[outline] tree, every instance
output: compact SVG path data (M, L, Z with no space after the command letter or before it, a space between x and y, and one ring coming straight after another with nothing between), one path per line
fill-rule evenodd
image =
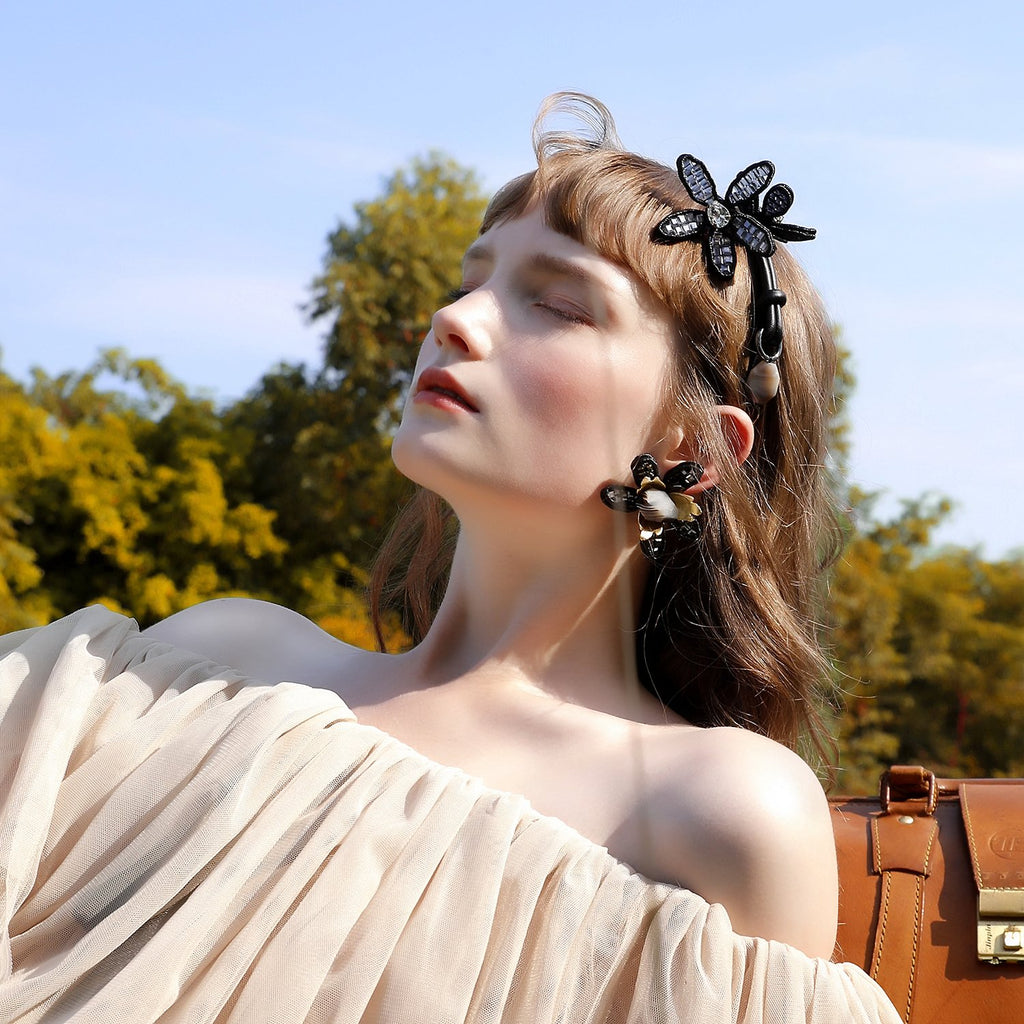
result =
M1020 775L1024 768L1024 559L989 562L967 549L929 550L931 531L950 510L943 499L907 501L901 513L887 522L873 517L871 500L854 492L860 519L833 577L830 599L840 711L837 727L843 770L839 787L850 792L873 790L881 771L891 763L921 763L943 775Z
M0 377L0 630L35 624L96 599L149 621L209 597L236 594L270 597L306 612L343 638L366 644L371 635L361 594L366 563L407 490L390 463L389 448L421 337L447 292L459 283L461 255L476 233L485 202L473 174L435 152L392 175L379 198L357 205L353 225L341 224L331 235L322 273L313 283L308 314L329 324L322 367L283 366L269 373L247 397L223 410L187 391L154 362L106 352L86 370L51 376L37 371L28 388Z
M324 366L337 373L335 389L350 411L350 428L361 439L370 424L386 436L398 420L402 395L410 379L416 348L429 328L432 314L459 283L462 254L475 238L486 203L474 173L436 151L393 174L379 198L355 205L355 225L341 224L329 237L323 272L313 282L309 313L312 321L329 320Z
M30 504L24 500L23 482L26 478L40 473L53 456L52 446L47 437L47 414L28 398L23 387L5 374L0 373L0 633L46 623L54 616L52 602L40 585L43 577L36 552L24 537L24 530L31 521Z
M485 202L473 172L434 152L390 176L380 197L356 205L354 224L342 224L330 235L322 273L314 280L308 312L312 320L328 324L323 367L316 371L286 364L263 378L258 387L226 414L233 427L247 431L251 439L248 460L251 499L275 511L298 563L337 566L340 554L349 585L357 585L352 570L367 563L409 489L390 464L390 444L413 371L419 344L429 328L432 314L460 282L461 255L476 236ZM293 585L292 597L303 600Z
M223 468L239 457L211 402L190 396L153 361L133 360L116 351L105 353L85 371L50 377L37 369L27 390L5 379L6 399L0 412L0 436L5 439L0 470L0 536L5 586L36 617L49 617L98 600L149 622L209 597L260 592L261 562L279 559L287 545L273 530L273 513L249 501L232 501L224 491ZM100 388L99 378L113 379L119 387Z

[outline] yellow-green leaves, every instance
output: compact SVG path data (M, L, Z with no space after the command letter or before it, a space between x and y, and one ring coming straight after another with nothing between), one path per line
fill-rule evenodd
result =
M860 502L864 516L835 572L830 596L834 654L841 711L837 724L842 766L838 786L843 792L873 791L881 770L892 763L921 763L941 774L959 776L1022 775L1024 766L1024 558L985 561L978 553L963 549L929 550L930 531L948 511L948 502L907 502L901 515L887 521L872 520L869 503Z

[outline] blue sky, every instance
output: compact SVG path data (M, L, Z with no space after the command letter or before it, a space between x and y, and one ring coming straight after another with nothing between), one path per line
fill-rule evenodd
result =
M791 219L818 227L819 239L796 249L844 331L859 380L854 406L853 477L865 488L885 490L888 504L934 490L954 497L958 510L938 539L983 548L992 557L1024 544L1024 466L1020 409L1024 395L1021 225L1024 221L1024 73L1019 55L1024 19L1020 4L976 3L675 3L658 8L606 2L485 4L195 2L168 4L10 0L0 5L0 340L4 369L20 378L34 364L52 371L84 367L103 346L159 358L178 378L225 398L241 395L278 360L317 361L321 337L298 310L319 267L326 234L411 156L439 147L478 171L488 190L531 165L529 129L542 96L565 87L591 92L612 108L626 146L671 163L683 149L700 155L722 184L752 160L770 158L798 194Z

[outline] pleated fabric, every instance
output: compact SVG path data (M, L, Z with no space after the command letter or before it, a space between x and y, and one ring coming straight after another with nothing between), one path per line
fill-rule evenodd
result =
M855 967L813 960L783 944L734 936L724 910L685 890L649 882L559 821L538 815L523 798L495 791L456 769L437 765L375 728L362 725L335 694L298 684L265 685L141 634L131 620L92 606L49 626L0 639L0 1021L138 1024L420 1022L894 1022L899 1020L881 990Z

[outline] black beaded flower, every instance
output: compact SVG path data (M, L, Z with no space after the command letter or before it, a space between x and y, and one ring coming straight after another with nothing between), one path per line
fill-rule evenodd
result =
M703 162L689 154L683 154L676 160L679 177L691 198L706 209L676 211L664 218L653 231L654 240L668 245L683 241L703 241L708 262L721 279L732 279L736 265L735 243L742 245L751 253L766 257L774 255L777 241L785 242L808 240L815 238L815 229L781 222L781 218L793 204L794 192L788 185L778 184L769 189L761 205L759 197L774 176L775 168L771 161L762 161L751 165L736 175L723 197L718 196L714 182Z
M700 527L696 520L702 510L685 491L696 484L703 474L703 467L695 462L682 462L671 469L661 478L656 460L649 453L636 456L631 465L631 470L636 486L610 485L602 489L600 497L604 504L613 510L638 513L641 550L646 557L657 564L668 554L667 538L672 534L693 539L700 534Z

